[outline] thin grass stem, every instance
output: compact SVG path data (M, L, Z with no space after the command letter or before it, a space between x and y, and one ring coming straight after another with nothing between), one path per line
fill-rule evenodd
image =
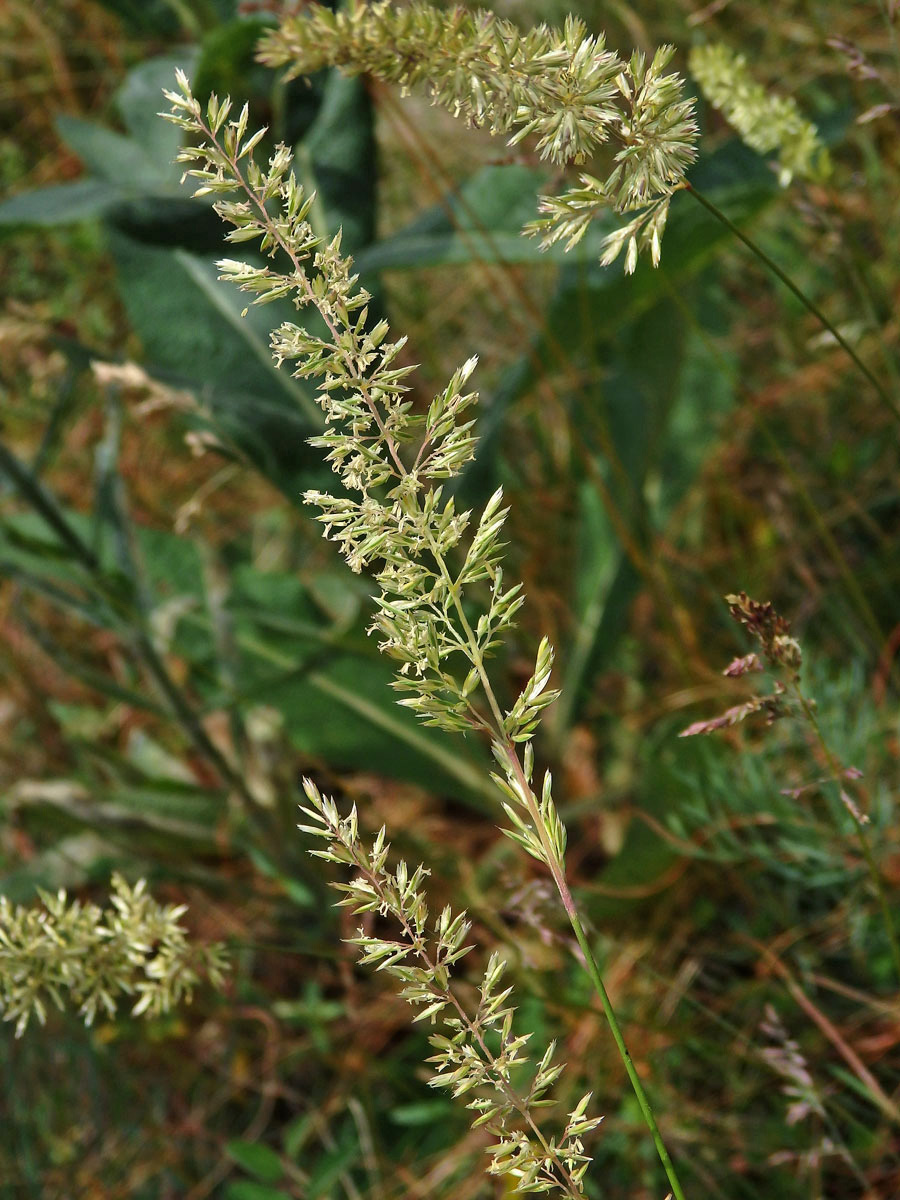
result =
M873 387L882 403L887 407L896 421L900 424L900 408L856 351L813 300L807 296L789 275L752 239L730 220L723 211L686 180L682 186L687 191L757 257L791 292L837 342Z

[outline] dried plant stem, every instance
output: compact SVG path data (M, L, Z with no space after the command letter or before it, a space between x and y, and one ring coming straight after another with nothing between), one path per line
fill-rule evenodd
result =
M887 407L896 421L900 424L900 407L850 344L822 311L768 254L736 225L714 203L686 180L681 186L687 191L757 257L791 292L837 342L873 387L882 403Z
M885 1092L874 1076L828 1017L810 1000L789 969L771 949L752 937L750 942L761 955L769 968L783 980L788 991L797 1004L817 1026L841 1056L868 1092L873 1102L893 1124L900 1125L900 1108Z

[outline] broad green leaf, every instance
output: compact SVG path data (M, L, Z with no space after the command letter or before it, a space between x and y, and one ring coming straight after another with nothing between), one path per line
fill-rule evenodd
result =
M318 901L312 890L292 875L286 875L272 860L267 854L254 844L249 844L246 848L247 855L257 870L262 874L278 883L295 906L305 909L313 908Z
M342 250L354 256L374 239L375 227L375 195L377 174L372 106L365 83L360 78L349 78L334 70L327 77L318 113L298 149L300 167L308 163L311 187L317 194L316 220L323 222L331 234L343 229Z
M295 578L265 574L244 566L236 573L230 607L234 617L236 642L243 655L242 688L247 701L262 696L284 714L286 731L294 746L303 753L331 763L370 768L458 796L481 811L487 806L484 750L478 743L453 742L442 732L426 728L396 702L391 665L378 656L376 646L358 633L339 634L340 626L324 624L319 606ZM278 619L283 612L294 622L286 624Z
M323 1200L327 1197L331 1197L338 1181L360 1158L360 1150L356 1128L352 1122L345 1120L338 1133L337 1143L321 1154L311 1169L305 1193L307 1200Z
M256 47L267 22L259 13L234 19L233 3L227 19L204 35L193 81L194 93L203 103L212 91L221 97L229 94L237 106L249 102L252 128L268 127L269 132L260 149L262 157L265 144L273 147L278 141L293 146L303 139L318 114L328 73L320 72L309 78L296 79L285 84L276 73L256 62Z
M158 192L177 191L181 172L174 164L164 165L155 162L139 142L103 126L83 119L70 116L59 116L56 121L58 131L65 143L81 160L92 175L117 187L125 187L132 192L147 191Z
M226 1145L226 1152L232 1160L265 1184L273 1184L282 1179L284 1172L279 1156L275 1151L262 1143L239 1140L231 1140Z
M623 555L597 489L590 479L584 479L579 489L572 604L573 608L572 630L561 665L564 676L561 698L548 714L548 727L557 739L565 733L578 706L579 690L595 650L602 625L619 606L613 594L613 585L623 570Z
M292 1200L290 1194L280 1189L248 1180L231 1182L227 1185L224 1195L226 1200Z
M566 727L579 708L592 678L609 662L626 628L631 602L642 583L647 584L632 556L652 557L651 517L646 496L648 473L657 464L666 444L668 422L679 387L685 324L673 302L663 300L609 340L600 336L587 342L585 360L605 363L599 383L579 397L579 403L591 410L574 414L595 470L605 475L605 490L617 507L619 521L627 527L628 546L613 537L605 511L601 521L599 488L590 500L582 494L584 518L575 566L573 640L564 657L563 694L553 717L558 732ZM593 429L603 429L603 439L592 433ZM592 489L589 475L582 487Z
M83 179L74 182L27 191L11 197L0 203L0 226L55 226L102 218L123 199L125 192L123 188L100 179Z
M181 169L174 162L184 133L171 123L161 119L158 114L167 106L161 92L175 89L175 68L183 69L190 79L193 75L196 59L196 50L188 45L169 54L162 55L138 64L130 70L114 99L130 136L141 148L146 158L160 173L161 177L180 176Z
M171 37L179 31L179 24L177 14L179 3L174 3L170 0L99 0L101 6L119 17L127 27L141 34L151 34L158 37Z
M555 251L548 255L541 252L537 241L521 234L521 227L536 215L537 195L548 179L546 170L516 165L483 167L462 184L457 193L427 210L403 230L371 246L357 257L357 266L363 274L385 269L415 269L425 267L457 265L474 261L518 263L563 261Z
M112 228L137 242L150 247L180 248L194 255L213 255L217 258L229 254L229 248L224 239L225 228L209 203L191 199L188 193L183 196L149 194L127 197L110 207L104 217Z
M397 1106L389 1111L389 1116L392 1122L398 1125L408 1127L429 1127L434 1124L446 1121L448 1117L452 1115L452 1106L445 1100L429 1100Z
M141 336L149 363L205 384L212 398L220 388L250 397L271 394L292 410L303 410L309 423L315 411L305 391L284 371L277 371L268 348L268 331L294 309L276 304L249 309L246 318L241 315L249 300L236 289L220 283L213 258L140 245L120 235L112 235L111 246L120 272L124 302L137 333Z
M269 99L275 78L270 70L257 62L255 58L256 46L263 31L270 23L257 16L227 20L205 34L197 59L193 80L193 92L204 104L213 91L221 98L229 95L238 108L246 101L261 103L264 98ZM269 122L269 115L257 112L253 118L255 127Z
M290 303L250 307L245 317L241 315L248 299L235 288L218 283L214 258L146 245L114 232L110 239L120 278L123 300L135 330L141 336L150 369L181 385L193 388L206 411L205 421L233 452L242 455L296 503L306 482L307 464L320 464L305 440L321 427L320 415L307 388L291 378L289 371L276 369L269 350L269 332L274 323L297 316Z

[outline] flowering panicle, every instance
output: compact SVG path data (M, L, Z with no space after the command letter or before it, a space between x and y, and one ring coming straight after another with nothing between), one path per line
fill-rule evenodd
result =
M221 274L255 296L254 304L289 295L298 309L313 307L321 324L311 329L286 321L271 336L276 360L292 363L295 376L315 380L325 428L312 442L322 448L342 486L339 494L310 490L304 498L318 509L325 536L336 543L354 571L371 570L380 588L373 623L382 650L400 662L395 684L422 721L449 730L479 730L489 737L499 769L495 776L511 826L507 833L548 868L561 898L677 1200L685 1199L617 1023L565 876L565 831L554 805L550 773L535 793L533 738L543 710L559 694L548 686L554 653L545 639L538 649L533 675L509 709L501 706L486 665L522 603L521 586L503 580L502 535L507 512L498 489L479 516L458 509L443 487L475 453L471 409L478 396L467 387L477 362L468 359L422 414L414 410L407 391L411 367L399 363L404 339L391 340L387 322L368 322L368 294L359 284L337 236L328 242L316 235L306 218L310 202L292 172L290 151L279 145L264 170L253 161L245 111L230 119L230 102L212 97L204 111L181 71L168 118L201 140L180 153L203 194L217 194L216 211L233 226L231 241L258 240L267 265L222 260ZM522 1063L525 1039L514 1037L499 958L492 960L482 983L479 1010L470 1017L449 989L448 967L464 954L465 917L445 913L429 936L422 869L388 871L384 833L369 851L360 846L355 812L344 818L308 784L310 831L330 839L324 857L354 866L358 876L344 891L354 909L394 915L404 934L395 941L359 934L364 959L400 978L405 998L421 1008L420 1018L442 1019L447 1033L434 1036L436 1079L459 1095L479 1089L470 1106L499 1139L491 1149L493 1172L509 1175L520 1192L559 1189L578 1197L586 1164L580 1137L597 1123L585 1115L587 1096L572 1111L559 1141L546 1141L531 1115L558 1073L545 1054L524 1097L511 1090L510 1073ZM342 18L313 11L311 19L334 31ZM365 28L366 12L351 7L346 14L354 29ZM573 56L566 49L547 59L548 70Z
M202 972L217 986L221 986L226 962L224 950L220 944L192 947L179 920L186 910L186 906L160 905L148 894L143 879L132 888L118 873L112 877L111 907L104 911L92 903L69 902L63 890L54 895L40 892L42 907L16 906L0 896L0 1017L16 1023L16 1037L24 1032L33 1014L43 1025L51 1002L62 1010L66 992L89 1026L100 1011L113 1016L119 995L137 996L131 1013L157 1015L190 998Z
M765 714L766 724L771 725L778 719L793 715L806 722L819 744L829 768L831 781L837 788L839 797L860 832L869 821L868 815L860 809L846 788L846 781L861 778L859 769L842 765L834 756L822 737L815 714L815 702L804 695L800 687L803 656L800 644L790 633L790 622L776 612L772 603L753 600L744 592L726 596L731 618L743 626L759 644L761 650L734 659L723 671L724 676L735 678L766 670L776 676L771 692L752 695L748 701L733 707L716 717L695 722L682 731L679 736L686 737L710 733L733 726L756 714ZM783 794L799 797L804 791L823 782L819 780L814 783L784 790Z
M318 857L352 868L352 881L335 885L342 894L339 904L358 913L375 913L392 919L399 929L396 937L372 935L361 928L351 943L359 948L360 962L390 974L401 983L400 996L418 1010L413 1020L439 1026L429 1039L435 1053L428 1061L436 1071L429 1084L446 1089L474 1113L473 1127L485 1127L496 1140L490 1147L490 1174L510 1177L518 1193L556 1192L573 1198L583 1195L582 1180L590 1162L582 1141L602 1120L585 1116L590 1093L570 1113L560 1138L547 1138L538 1124L538 1110L554 1103L546 1095L565 1068L553 1062L555 1044L551 1044L535 1067L524 1052L531 1035L513 1033L512 987L504 986L505 963L496 951L490 956L479 985L477 1004L466 1007L451 984L451 968L473 948L465 942L470 928L465 912L453 913L448 906L431 923L423 885L429 873L421 864L412 870L402 861L392 870L387 863L390 849L383 826L371 846L361 840L355 807L343 818L332 800L323 796L310 780L303 781L309 806L301 809L310 822L300 829L329 843L327 849L311 851ZM523 1091L523 1074L529 1081Z
M819 137L815 125L803 117L795 101L789 97L771 95L751 76L745 57L732 51L726 45L715 43L695 47L690 53L689 66L705 97L737 131L750 147L763 154L777 151L779 158L778 176L781 186L788 186L794 177L821 180L830 170L829 156Z
M258 240L273 266L222 260L221 275L255 296L254 304L289 294L298 309L313 306L325 324L325 333L284 322L271 336L277 362L292 362L295 376L316 380L326 430L310 441L323 449L343 488L339 495L311 489L304 498L318 509L325 536L336 543L354 571L371 570L380 587L372 629L380 636L380 648L400 663L395 685L404 695L400 703L414 710L423 722L450 730L486 730L503 771L501 786L516 808L513 837L528 837L530 849L561 879L564 839L546 777L540 801L530 787L530 744L542 711L558 694L547 686L553 654L546 640L539 648L534 676L508 712L502 711L485 667L523 602L520 584L507 585L502 568L502 532L507 513L498 489L477 519L444 494L442 481L457 474L475 451L470 411L478 396L466 387L477 363L473 357L462 365L421 415L405 396L412 367L397 364L406 339L391 340L387 321L368 325L368 297L340 249L340 234L326 243L306 221L311 201L293 176L290 151L278 146L264 171L251 157L258 135L247 136L247 112L230 120L230 102L211 98L205 116L183 73L178 73L180 92L166 92L174 108L168 118L205 140L180 152L202 194L217 193L216 211L233 226L231 241ZM471 594L473 587L488 597L476 616ZM277 252L288 262L282 270L273 264ZM516 746L526 743L525 768Z
M604 36L591 37L580 18L568 17L562 30L541 24L526 32L491 13L440 9L418 0L403 8L354 0L337 13L315 3L264 36L258 57L269 66L288 66L288 78L330 66L399 84L406 93L417 86L426 86L434 103L476 125L507 136L511 145L533 137L541 157L560 165L583 163L610 140L618 146L613 169L605 181L582 175L581 186L559 197L543 196L539 206L544 216L527 228L541 237L544 248L562 240L571 248L601 211L628 213L645 210L604 242L603 262L611 262L626 247L626 270L633 270L639 250L649 250L655 265L670 198L695 156L696 127L692 100L682 98L683 79L664 71L674 52L670 46L659 49L648 64L641 53L626 62L606 47Z

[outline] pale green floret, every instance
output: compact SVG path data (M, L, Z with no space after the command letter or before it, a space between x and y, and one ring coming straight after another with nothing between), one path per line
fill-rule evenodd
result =
M89 1026L100 1012L111 1017L121 996L133 997L132 1015L158 1015L189 999L202 974L218 987L222 984L226 960L222 945L192 946L179 922L186 906L160 905L148 894L143 879L132 888L120 875L113 875L111 905L104 911L94 904L68 900L63 890L54 895L40 892L40 906L15 906L0 896L0 1017L16 1023L16 1037L23 1033L33 1015L44 1025L50 1003L62 1011L67 998Z
M511 146L533 138L541 157L560 165L584 163L608 142L616 148L610 173L604 181L584 174L580 186L561 195L540 197L541 216L525 230L541 237L542 248L563 240L568 250L582 237L590 221L603 212L639 214L603 242L602 262L609 263L625 250L625 270L633 271L640 251L647 251L657 265L669 201L696 156L697 131L693 99L683 99L683 78L666 70L674 48L660 47L649 62L637 52L627 62L606 47L603 35L590 36L580 18L568 17L562 30L540 25L526 32L489 12L439 9L418 0L402 8L353 0L338 13L314 3L264 36L259 57L269 66L286 66L289 78L333 65L349 73L365 73L401 86L404 92L422 85L435 103L475 125L507 137Z
M737 131L748 145L763 155L777 150L779 163L778 176L781 186L787 186L796 177L819 181L830 172L829 156L818 135L817 127L805 118L793 98L772 95L751 76L745 57L732 51L724 44L699 45L690 52L689 66L705 97Z
M435 1054L427 1061L435 1068L429 1086L447 1089L473 1113L473 1128L485 1127L495 1140L489 1148L489 1174L509 1177L515 1193L555 1192L576 1200L583 1195L582 1179L591 1161L582 1141L603 1119L584 1116L591 1093L583 1097L568 1116L560 1137L548 1138L539 1127L540 1110L554 1104L546 1095L564 1071L563 1065L553 1063L555 1043L550 1043L536 1067L524 1051L532 1035L513 1032L515 1009L510 1002L513 989L504 985L505 962L497 951L491 954L482 975L475 1003L463 1001L453 987L450 969L473 949L465 942L471 928L466 913L444 908L436 920L430 920L424 885L429 872L421 865L411 869L401 860L393 870L387 865L390 849L383 826L370 846L360 838L356 808L342 818L333 800L322 795L310 780L305 780L304 832L326 841L327 849L312 851L316 856L352 869L352 881L335 885L342 894L339 904L358 914L377 913L396 922L399 937L375 936L361 927L357 937L348 940L359 949L359 961L397 978L401 997L418 1010L414 1022L428 1021L435 1030L429 1039Z

